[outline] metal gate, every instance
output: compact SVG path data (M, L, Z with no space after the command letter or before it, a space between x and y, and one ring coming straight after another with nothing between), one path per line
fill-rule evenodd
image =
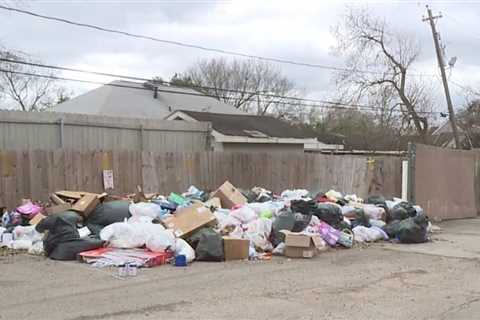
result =
M410 144L409 149L409 199L422 207L428 216L434 220L439 220L477 217L475 182L476 164L476 159L475 152L440 148L418 144Z

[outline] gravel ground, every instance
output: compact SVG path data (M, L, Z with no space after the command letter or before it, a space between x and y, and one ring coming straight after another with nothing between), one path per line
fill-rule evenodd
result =
M278 258L261 262L195 263L185 269L168 266L140 270L138 276L126 279L117 279L115 269L98 270L77 262L56 262L40 257L21 255L0 258L0 319L62 319L79 320L102 319L157 319L161 318L180 319L480 319L480 280L475 276L480 266L480 251L476 247L480 234L480 219L450 222L442 225L442 232L435 235L433 243L419 245L379 244L347 250L332 250L310 260Z

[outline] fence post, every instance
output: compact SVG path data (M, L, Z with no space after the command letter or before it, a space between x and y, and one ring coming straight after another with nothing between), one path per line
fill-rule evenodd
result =
M407 200L413 203L415 203L415 172L416 150L416 146L414 143L410 142L408 144L408 183L407 196Z
M59 130L60 128L59 135L59 140L60 148L63 149L64 147L64 120L65 119L61 118L59 120Z
M144 126L142 125L140 125L140 151L144 151L145 150L144 141Z

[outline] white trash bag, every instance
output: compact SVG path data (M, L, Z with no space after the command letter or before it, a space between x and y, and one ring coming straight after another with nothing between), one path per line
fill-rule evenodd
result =
M164 252L168 249L170 248L174 248L175 244L175 237L172 231L170 230L165 230L155 235L150 237L146 242L146 247L150 250L154 252Z
M193 248L184 240L180 238L175 239L175 255L184 255L186 258L187 263L188 263L192 262L195 258L195 252Z
M137 203L133 203L129 205L129 211L132 216L145 216L153 218L151 219L159 218L162 214L162 210L160 206L154 203L146 202L141 202Z

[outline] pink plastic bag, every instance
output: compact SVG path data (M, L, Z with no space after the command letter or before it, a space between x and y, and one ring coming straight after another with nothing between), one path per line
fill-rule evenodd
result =
M318 227L319 232L324 241L326 241L329 245L334 246L335 246L337 242L340 237L340 231L332 227L328 224L322 221Z
M30 217L31 218L42 211L42 207L35 204L31 202L28 202L23 205L16 208L16 211L22 214L22 215L26 215Z

